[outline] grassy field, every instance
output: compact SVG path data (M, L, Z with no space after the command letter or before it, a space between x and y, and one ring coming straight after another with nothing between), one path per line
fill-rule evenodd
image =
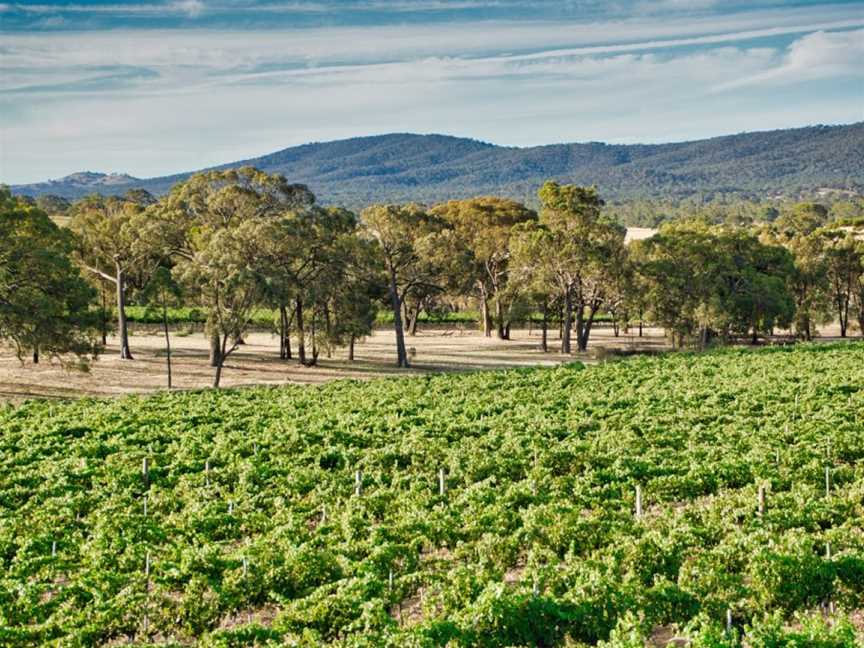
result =
M421 313L419 321L426 324L465 323L478 323L481 315L475 311L463 311L443 314L435 314ZM200 309L192 307L174 307L167 309L168 324L203 324L206 320L206 313ZM127 306L127 318L129 322L144 324L161 324L163 320L163 314L160 308L153 306ZM258 309L253 314L252 323L254 327L277 330L279 319L278 310L268 309ZM378 313L376 320L377 325L393 324L393 316L391 312L383 310Z
M854 646L861 639L864 590L864 344L849 344L643 357L584 369L581 365L302 386L177 393L60 403L40 400L0 409L0 645L186 644L217 645L451 646L664 645L677 636L696 646ZM637 488L644 510L637 517Z
M429 325L442 324L479 324L481 317L479 311L466 310L446 313L421 313L418 319L420 323ZM166 310L168 323L173 325L184 324L205 324L207 315L200 309L192 307L173 307ZM163 324L163 315L161 309L154 306L127 306L127 318L129 322L141 324ZM278 330L279 315L278 310L266 309L257 309L253 314L252 325L258 329ZM380 310L376 317L376 326L393 325L393 315L390 310ZM610 322L611 318L608 314L600 313L595 318L596 322ZM530 314L530 320L538 325L543 320L540 313ZM550 322L550 328L557 328L557 323ZM113 310L110 314L113 324Z

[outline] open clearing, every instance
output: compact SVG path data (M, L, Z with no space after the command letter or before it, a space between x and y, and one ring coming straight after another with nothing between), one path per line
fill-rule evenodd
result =
M395 368L395 343L392 329L378 330L355 346L355 362L347 361L347 349L337 349L329 359L322 353L317 366L304 368L296 362L278 359L278 338L274 334L257 332L246 335L246 344L228 358L222 377L222 387L291 384L314 384L341 378L357 379L459 371L473 371L524 366L551 366L575 360L591 363L613 350L631 353L663 351L669 348L661 329L645 328L643 337L639 339L636 328L615 338L610 327L599 327L593 331L588 353L563 356L558 353L557 329L550 332L548 354L540 351L540 330L514 330L510 341L484 337L480 331L456 327L447 329L431 328L405 339L409 349L415 350L411 369ZM30 398L107 397L133 393L147 393L166 389L166 371L163 336L152 329L138 329L130 341L135 360L120 361L116 338L109 338L107 347L87 372L67 370L58 363L45 360L39 365L23 364L7 349L0 351L0 401L18 401ZM173 384L176 389L198 389L211 387L214 369L209 366L207 341L202 333L184 334L171 335ZM827 341L838 339L836 325L823 329L821 339Z
M249 333L244 345L228 358L222 377L223 387L296 383L311 384L339 378L364 378L455 371L471 371L522 366L549 366L576 359L589 360L601 349L614 348L647 351L664 349L666 344L661 331L647 328L641 340L635 333L614 338L611 328L599 328L593 333L589 354L562 356L557 351L557 331L550 335L548 353L540 352L540 331L516 330L510 342L486 337L480 331L453 328L422 331L416 336L406 338L407 346L415 350L412 369L395 368L395 343L393 330L379 330L355 346L355 362L347 361L347 349L337 349L329 359L322 353L317 367L302 367L295 361L283 361L278 358L278 337L268 333ZM167 385L163 335L149 333L132 335L130 342L135 361L120 361L116 338L109 338L107 347L86 373L64 369L59 363L23 364L7 349L0 354L0 399L15 400L36 397L112 396L162 390ZM209 366L207 341L201 333L172 336L172 362L175 388L196 389L211 387L214 369Z

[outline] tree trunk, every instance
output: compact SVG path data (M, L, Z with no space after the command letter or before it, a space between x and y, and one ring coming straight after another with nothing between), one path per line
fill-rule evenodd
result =
M133 359L129 346L127 321L125 310L125 298L126 286L125 273L118 264L116 268L117 304L118 310L118 332L120 339L120 358L129 360Z
M410 336L412 337L416 336L417 331L418 327L419 316L422 306L422 302L418 302L417 306L412 311L410 320L408 324L408 331Z
M848 298L845 299L841 297L838 301L841 339L847 337L849 314L849 302Z
M580 304L577 310L577 341L579 351L583 352L587 350L594 319L599 305L597 304L592 304L587 321L584 320L584 306Z
M544 301L542 307L542 329L541 348L544 353L548 351L548 331L547 308L547 303L548 302Z
M298 360L301 365L305 365L306 361L305 342L305 334L303 318L302 301L300 297L296 298L295 315L297 326L298 339L297 343L298 349Z
M577 342L577 351L584 351L583 344L584 316L584 306L580 304L575 307L575 327Z
M481 319L485 337L491 337L492 324L489 309L488 296L484 287L480 283L481 303Z
M349 340L348 355L348 359L350 362L354 362L355 341L355 337L352 333Z
M326 356L328 359L332 357L332 353L331 349L330 340L332 339L331 334L331 320L330 316L329 305L325 303L324 309L325 327L325 331L327 338Z
M754 346L758 344L758 330L756 326L754 325L752 330L751 339L751 345L755 345Z
M210 338L209 363L211 367L218 367L220 362L220 337L218 332L212 332Z
M213 388L219 388L221 379L221 377L226 351L228 336L227 334L222 336L221 344L218 350L218 358L214 380Z
M401 315L402 300L399 298L395 272L391 271L390 284L389 292L394 316L394 326L396 338L397 352L397 367L410 367L405 345L403 325Z
M319 350L317 346L316 335L316 323L315 310L313 306L313 315L310 326L311 339L312 343L312 359L305 362L305 366L311 367L316 365L319 354Z
M500 301L500 299L496 298L495 303L496 316L497 334L498 338L502 340L509 340L509 333L508 328L505 324L504 319L503 307Z
M410 322L409 303L408 305L407 294L401 301L401 314L403 325L403 331L407 331Z
M107 311L106 298L104 286L100 283L101 307L101 329L102 345L103 347L107 345Z
M290 353L289 330L287 310L286 306L284 304L280 304L279 308L280 316L280 359L285 360L290 359Z
M170 340L167 315L167 308L164 301L164 296L163 299L163 327L165 339L166 349L167 373L167 385L169 390L172 389L172 377L171 354Z
M33 349L33 354L32 356L33 364L39 364L39 351L38 347L37 347Z
M572 318L573 310L572 297L569 289L565 292L564 299L564 314L561 331L561 354L571 354L571 338Z

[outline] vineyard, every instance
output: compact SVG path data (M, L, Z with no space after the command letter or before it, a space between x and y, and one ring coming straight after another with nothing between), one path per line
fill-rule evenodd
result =
M696 647L856 646L864 634L864 344L854 343L642 357L586 368L582 365L290 387L178 393L100 401L32 402L0 409L0 645L188 645L479 646L688 645Z

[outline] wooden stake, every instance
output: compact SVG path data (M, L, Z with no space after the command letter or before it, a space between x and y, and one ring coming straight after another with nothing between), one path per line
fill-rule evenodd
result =
M635 495L635 515L637 519L641 519L643 515L643 511L642 492L641 485L637 485Z
M443 468L439 470L438 478L439 484L439 495L442 496L445 494L446 488L444 472Z
M243 578L246 579L248 574L248 561L246 556L244 556L242 560Z
M355 495L359 497L362 493L362 474L360 470L355 471Z
M229 501L228 506L228 515L233 514L233 501Z
M322 524L326 523L327 519L326 504L322 504L321 517L321 522Z
M765 511L766 498L765 497L765 486L761 484L758 488L758 514L760 517L764 515Z
M52 541L52 545L51 554L52 558L55 558L56 556L56 541Z
M145 606L143 624L144 631L146 634L149 630L149 595L151 588L150 576L151 572L151 559L150 552L148 551L145 558L145 567L146 587L147 599L145 602Z
M830 470L827 465L824 470L825 470L825 496L828 497L830 496Z
M826 542L825 556L829 561L831 558L831 547L830 542Z
M205 480L207 485L209 485L210 463L209 459L208 458L205 462Z
M388 585L389 591L391 594L393 590L394 576L392 569L389 570L388 581Z
M732 629L732 613L730 608L727 608L726 615L726 627L727 633L731 633Z
M149 458L144 457L142 461L142 474L145 486L149 486Z

